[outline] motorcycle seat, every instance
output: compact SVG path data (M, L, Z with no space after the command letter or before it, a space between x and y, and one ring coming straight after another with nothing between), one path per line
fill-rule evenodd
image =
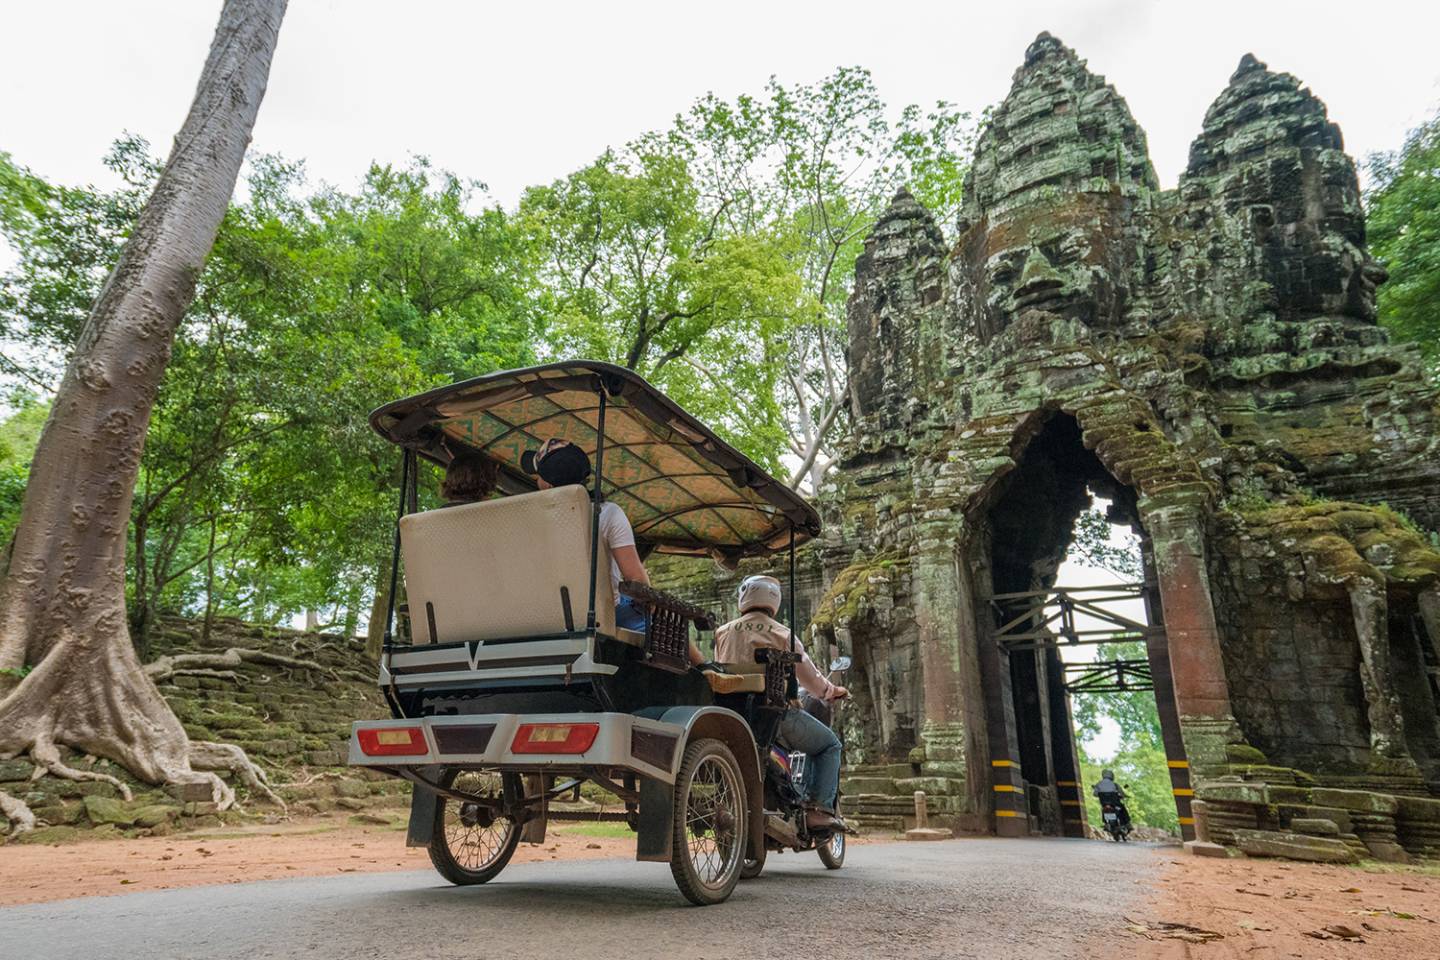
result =
M718 694L753 693L763 693L765 689L764 664L727 663L722 665L727 672L721 673L706 670L705 675L713 691Z

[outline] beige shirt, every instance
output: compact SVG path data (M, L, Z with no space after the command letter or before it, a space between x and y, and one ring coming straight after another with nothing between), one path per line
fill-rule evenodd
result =
M718 663L755 663L755 649L764 648L791 650L791 637L789 629L772 618L762 610L752 610L716 629L715 656ZM796 664L796 677L801 687L820 699L828 699L833 693L834 687L812 662L798 642L793 651L802 654L802 660Z

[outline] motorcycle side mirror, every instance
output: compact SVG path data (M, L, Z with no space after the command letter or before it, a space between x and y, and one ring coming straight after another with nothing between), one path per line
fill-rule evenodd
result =
M841 656L834 659L829 666L829 671L833 673L842 672L850 668L852 662L852 658L848 656Z

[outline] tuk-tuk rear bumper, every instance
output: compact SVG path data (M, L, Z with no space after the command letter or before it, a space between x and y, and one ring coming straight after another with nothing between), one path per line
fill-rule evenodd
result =
M562 772L589 769L625 769L669 784L674 781L687 731L686 726L617 712L572 714L490 714L354 722L349 750L348 764L392 772L438 766L480 767L521 772Z

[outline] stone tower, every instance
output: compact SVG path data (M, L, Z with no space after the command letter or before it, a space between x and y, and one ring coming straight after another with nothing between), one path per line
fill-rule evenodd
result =
M814 630L853 656L861 762L850 791L883 812L883 794L925 788L959 827L1008 833L1076 831L1078 773L1062 663L1054 642L1001 643L1007 595L1052 589L1076 516L1099 494L1142 539L1150 633L1146 645L1182 822L1190 831L1192 790L1212 790L1208 813L1216 831L1286 826L1291 815L1265 790L1286 791L1296 810L1318 803L1307 791L1381 791L1384 796L1440 795L1440 732L1435 671L1440 668L1440 402L1411 348L1392 344L1375 322L1374 293L1385 272L1367 256L1356 172L1322 103L1296 82L1247 55L1209 111L1178 188L1159 190L1142 133L1121 96L1055 37L1039 35L977 145L954 241L947 249L932 216L903 190L870 234L848 306L855 431L825 501L829 531L822 549L831 587L814 614Z

